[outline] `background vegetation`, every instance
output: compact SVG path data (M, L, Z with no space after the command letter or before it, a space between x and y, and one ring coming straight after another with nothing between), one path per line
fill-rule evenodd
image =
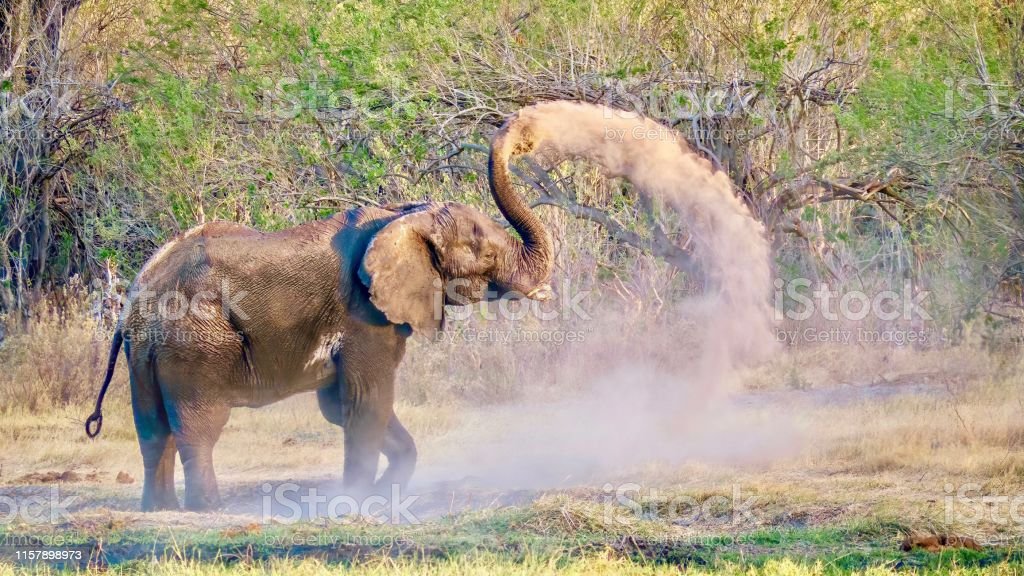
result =
M166 573L226 573L233 570L319 573L346 559L260 548L249 516L143 515L136 512L140 486L120 483L141 471L123 362L114 377L102 441L87 441L80 429L103 374L118 298L143 262L164 242L197 223L229 219L266 230L281 229L354 206L416 199L459 200L498 216L485 184L488 138L509 112L544 99L586 100L641 112L683 133L729 176L773 241L776 277L826 282L835 290L927 290L928 343L905 346L794 346L741 377L751 438L769 437L792 424L814 441L752 468L705 462L642 470L643 481L690 495L741 483L765 500L764 524L740 527L753 545L694 545L683 536L720 534L721 527L642 522L610 533L596 521L596 488L525 494L525 505L453 515L445 487L438 519L411 529L409 550L374 549L364 571L631 573L703 569L752 574L890 573L907 567L935 573L1019 573L1021 524L952 525L942 511L951 486L977 485L982 495L1019 495L1024 477L1024 409L1019 351L1024 301L1024 4L1018 0L686 0L419 0L154 0L0 0L0 420L0 485L17 496L66 477L62 488L83 498L73 523L47 528L125 550L123 573L165 541L229 557L227 568L178 554ZM559 323L558 330L587 329L585 344L468 343L456 337L462 328L511 327L473 317L450 325L451 340L426 346L414 339L400 381L399 413L421 445L422 461L434 465L465 436L479 444L518 426L549 424L542 412L504 410L526 396L542 405L616 373L623 357L670 375L686 367L694 330L676 313L702 285L687 274L692 238L670 215L584 164L543 167L527 161L516 165L517 181L557 238L556 287L570 282L584 309L624 312ZM343 454L339 431L317 417L314 399L306 394L258 411L237 409L215 458L236 503L263 478L337 478ZM897 549L904 534L967 530L988 537L990 550L904 553ZM0 536L44 530L15 523L0 525ZM658 346L634 336L653 326L661 336ZM700 422L700 402L679 411ZM294 530L320 533L323 527L301 522ZM404 534L405 527L384 526L380 534Z
M504 2L296 1L292 2L169 0L150 3L97 0L10 0L0 7L0 310L25 316L39 299L77 276L86 290L123 284L159 244L196 223L225 218L266 229L284 228L352 205L424 198L468 202L494 212L484 182L484 146L505 115L526 104L557 98L587 100L640 111L683 132L724 169L776 241L779 275L827 279L838 287L872 288L879 282L910 280L935 293L932 302L954 334L975 318L1003 319L995 293L1019 276L1024 218L1022 114L1024 7L1014 0L980 2L879 0L750 3L731 0L678 3L655 0ZM525 189L557 227L559 207L590 221L563 234L564 262L584 260L609 274L586 282L631 276L638 256L684 257L687 235L631 194L626 184L601 181L588 167L567 165L548 173L529 165L521 167Z

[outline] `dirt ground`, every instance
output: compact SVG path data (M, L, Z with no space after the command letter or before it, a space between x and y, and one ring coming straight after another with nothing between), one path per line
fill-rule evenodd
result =
M562 479L525 487L503 479L504 472L545 466L550 455L531 453L532 441L519 435L522 429L541 427L546 414L537 414L535 422L522 422L522 407L482 408L450 417L454 423L430 429L414 408L407 411L413 429L420 428L421 462L414 482L401 496L414 498L408 509L412 522L432 522L470 511L497 510L564 501L605 509L630 509L618 491L635 483L637 499L650 508L683 496L701 504L716 496L742 502L753 498L752 512L735 521L723 520L723 513L670 519L665 525L678 534L756 531L766 526L823 526L854 518L895 517L914 524L951 526L987 540L1011 540L1024 534L1021 523L1005 522L991 514L962 523L955 507L972 504L971 495L1019 495L1024 478L1019 431L982 442L1003 416L1012 417L1014 406L1004 400L1016 383L952 382L921 375L911 378L803 389L788 387L747 391L729 398L730 414L744 416L743 436L726 439L732 444L747 442L760 451L756 436L770 437L781 428L795 430L796 440L784 451L762 458L716 459L699 454L674 461L632 461L621 467L581 465ZM291 508L272 499L272 491L284 486L294 494L319 493L329 500L344 494L340 484L341 432L320 421L313 398L304 395L270 407L235 415L215 454L224 507L213 513L169 512L140 514L141 465L126 409L117 410L100 441L88 442L74 437L75 427L66 415L55 417L60 431L46 430L46 424L17 422L21 431L14 445L25 453L36 435L67 435L67 440L47 451L35 451L34 462L5 453L0 478L3 494L14 498L46 497L56 486L70 513L62 528L86 531L94 525L239 529L256 524L279 524L297 518ZM302 522L344 522L326 511L325 504L302 507ZM958 488L977 486L962 499ZM991 411L996 404L1008 408L1004 415ZM177 470L179 497L183 488L180 465ZM479 453L504 463L496 468Z

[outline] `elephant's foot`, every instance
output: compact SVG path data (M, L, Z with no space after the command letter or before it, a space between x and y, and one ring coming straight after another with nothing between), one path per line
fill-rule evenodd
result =
M179 503L177 497L173 492L152 496L144 494L141 507L143 512L149 512L169 510L170 511L176 511L180 509Z
M350 497L359 502L372 497L378 501L380 496L390 501L393 497L402 497L405 495L406 483L398 482L386 475L382 475L376 482L371 483L349 484L344 484L342 489L345 495Z
M405 485L396 482L386 481L382 480L375 483L372 489L372 495L385 498L388 501L401 501L405 496Z
M346 493L358 499L369 495L373 495L379 460L387 430L388 421L391 416L390 407L385 411L376 406L371 406L350 413L345 433L345 456L343 476L343 486Z
M417 458L417 450L412 437L400 422L394 413L389 421L382 451L388 460L388 466L375 485L375 491L389 497L393 490L400 490L405 488L412 476L415 469Z
M186 490L185 505L185 509L189 511L198 512L204 512L216 510L221 507L221 501L219 497L216 493L210 494L202 494L190 493Z
M212 446L181 446L180 450L185 474L185 508L190 511L208 511L218 509L221 505L218 487L212 464Z
M185 469L186 475L185 508L190 511L200 512L215 510L222 507L217 484L212 468L212 463L207 462L206 465L191 465L186 462Z

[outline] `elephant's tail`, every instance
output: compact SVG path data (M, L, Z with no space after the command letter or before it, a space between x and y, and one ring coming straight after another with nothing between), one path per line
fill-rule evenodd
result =
M122 329L118 327L114 334L108 360L108 365L104 381L98 395L94 412L88 417L85 423L85 430L88 437L93 438L100 433L103 421L102 414L102 403L112 378L118 357L123 341Z

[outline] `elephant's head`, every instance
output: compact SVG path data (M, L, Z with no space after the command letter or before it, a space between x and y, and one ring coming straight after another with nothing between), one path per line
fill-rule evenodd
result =
M552 297L550 278L553 263L550 237L539 220L517 195L505 195L499 190L494 195L505 216L519 215L508 219L522 239L510 233L481 211L461 204L429 203L402 207L399 216L380 229L367 246L359 271L360 278L369 290L371 301L394 324L410 324L415 331L430 335L442 326L443 303L461 305L498 298L529 298L542 301ZM521 211L507 210L508 204L521 204Z

